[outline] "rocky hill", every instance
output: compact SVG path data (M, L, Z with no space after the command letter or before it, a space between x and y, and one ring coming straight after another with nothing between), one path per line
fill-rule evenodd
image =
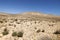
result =
M0 40L60 40L60 16L57 16L46 14L35 12L24 12L26 13L18 14L12 14L0 13Z

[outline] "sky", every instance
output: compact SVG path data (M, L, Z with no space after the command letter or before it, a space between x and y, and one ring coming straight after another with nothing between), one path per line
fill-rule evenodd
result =
M48 14L60 15L60 0L0 0L0 12L5 12L14 14L18 13L29 12L40 12Z

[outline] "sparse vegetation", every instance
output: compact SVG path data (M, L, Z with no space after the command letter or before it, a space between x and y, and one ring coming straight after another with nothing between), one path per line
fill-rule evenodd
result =
M13 32L12 35L13 36L17 36L17 32Z
M36 20L35 23L36 25Z
M17 22L15 23L19 24L21 23Z
M53 33L55 34L60 34L60 31L56 31L56 32Z
M16 25L13 26L16 27Z
M17 21L17 19L14 20Z
M49 26L53 26L53 24L48 24Z
M0 21L0 23L3 23L3 21Z
M16 33L18 32L14 32L13 31L12 36L22 37L23 35L23 33L21 32Z
M3 35L7 35L9 33L7 29L5 27L4 32L2 32Z
M13 26L13 24L9 24L9 26Z
M42 32L45 32L43 29Z
M37 33L41 32L39 31L41 30L37 30Z
M24 36L23 35L23 33L22 32L18 32L17 36L20 37Z

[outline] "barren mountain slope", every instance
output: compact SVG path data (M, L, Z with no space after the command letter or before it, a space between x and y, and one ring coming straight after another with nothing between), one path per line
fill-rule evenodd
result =
M0 40L60 40L59 36L60 32L60 16L56 16L45 14L40 13L36 12L25 12L27 13L19 14L6 14L2 13L4 14L0 13Z

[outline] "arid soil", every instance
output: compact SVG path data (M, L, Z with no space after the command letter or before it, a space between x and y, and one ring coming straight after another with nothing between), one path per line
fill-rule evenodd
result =
M60 16L58 16L46 14L35 12L24 12L26 13L18 14L12 14L0 13L0 40L60 40Z

